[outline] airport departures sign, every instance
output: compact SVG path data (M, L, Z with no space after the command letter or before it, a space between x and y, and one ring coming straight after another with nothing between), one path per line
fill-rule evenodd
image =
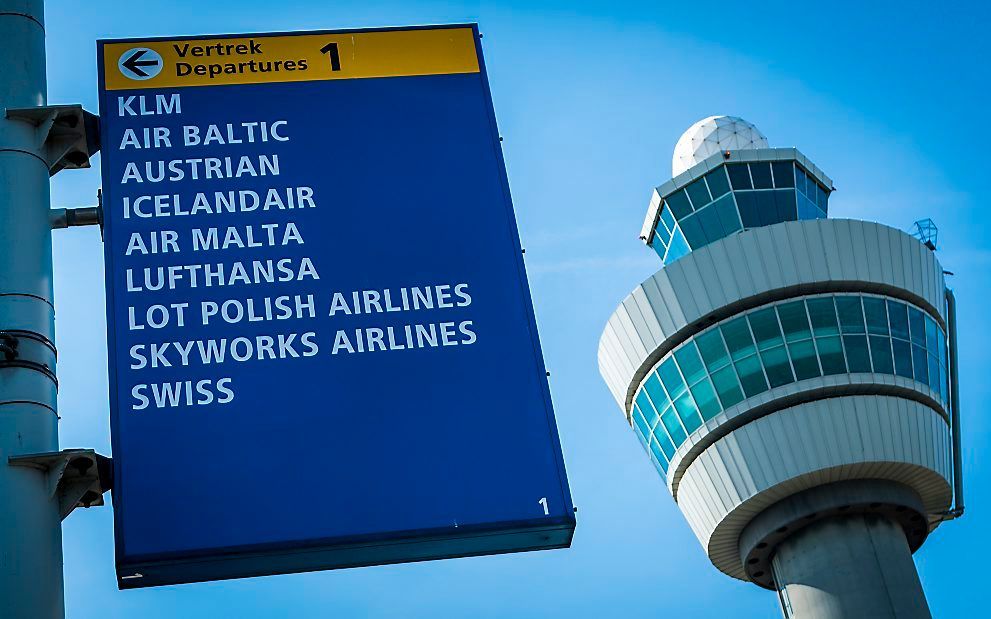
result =
M99 41L102 160L117 572L121 588L568 546L575 524L476 26L465 26Z

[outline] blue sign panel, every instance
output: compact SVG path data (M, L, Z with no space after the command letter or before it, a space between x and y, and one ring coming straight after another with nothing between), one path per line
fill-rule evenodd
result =
M569 546L575 524L476 27L445 27L99 42L105 244L117 572L121 588Z

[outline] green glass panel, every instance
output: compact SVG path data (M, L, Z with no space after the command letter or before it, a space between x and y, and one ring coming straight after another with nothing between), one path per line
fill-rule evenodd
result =
M789 343L788 347L795 373L798 380L802 380L820 376L820 370L815 348L812 339Z
M669 264L674 261L690 252L691 250L687 244L680 229L679 229L674 232L670 246L665 258L665 264Z
M732 186L733 190L752 189L751 181L748 169L746 163L734 163L726 166Z
M832 297L807 299L807 304L813 330L814 336L834 335L839 333L838 325Z
M747 356L755 352L755 348L746 317L740 317L724 324L720 328L732 359L737 360Z
M914 373L914 377L916 381L926 384L928 384L928 367L925 350L923 347L916 345L912 345L912 353Z
M736 374L733 367L729 366L721 369L712 374L712 380L723 408L728 408L743 400L744 396L739 384Z
M750 171L753 183L755 189L769 189L773 188L771 174L771 170L769 162L754 162L750 164Z
M702 421L697 407L690 393L686 393L675 400L674 406L687 431L691 433L701 425Z
M650 449L654 457L659 464L666 463L667 459L661 450L659 444L655 441L650 442Z
M893 339L892 344L894 360L895 373L900 376L908 378L913 378L913 370L911 346L908 342L897 339Z
M719 168L709 173L706 177L705 176L711 194L713 198L717 198L727 193L730 189L725 170L723 168Z
M744 391L747 397L752 397L767 390L768 388L758 356L754 355L737 361L735 365Z
M673 358L668 358L658 369L658 373L671 399L676 398L685 391L686 387Z
M644 384L645 389L656 410L661 410L666 407L669 403L668 399L662 389L656 373L652 372L648 377Z
M693 384L706 375L705 369L693 342L689 342L676 351L674 355L677 362L685 378L689 385Z
M792 342L811 338L811 332L804 302L802 301L797 301L777 305L777 310L784 333L786 341Z
M891 342L890 338L882 336L872 335L869 338L871 355L873 363L873 369L875 373L894 374L894 367L892 357Z
M940 377L940 386L939 390L941 399L945 403L947 400L948 388L947 371L945 366L940 365L939 369Z
M927 351L936 354L938 347L938 340L937 333L939 329L933 319L927 315L925 319L926 345Z
M695 340L707 369L711 372L723 367L729 363L729 357L718 329L711 329L711 330L695 338Z
M693 210L687 195L683 190L679 190L667 197L665 202L671 210L673 215L679 220L691 213Z
M832 375L846 373L846 365L844 360L842 346L840 338L835 336L830 337L816 338L816 343L819 353L821 367L824 375Z
M924 316L921 311L913 307L909 307L909 321L912 343L917 345L924 346L926 341Z
M669 230L673 232L676 224L673 216L671 212L670 208L663 208L660 219L663 221L667 228Z
M723 229L717 212L713 204L700 210L696 215L704 233L708 243L714 242L724 237L726 234Z
M939 357L940 364L945 367L947 363L946 339L944 334L941 329L937 333L938 340L937 345L937 349Z
M795 187L794 168L793 162L788 161L778 161L771 164L774 177L774 183L777 188L791 188Z
M789 361L787 353L783 345L778 347L763 351L760 354L767 376L768 381L771 387L776 387L793 382L795 379Z
M760 226L769 226L778 223L777 214L777 209L774 197L773 192L765 191L756 192L755 190L754 195L757 202L757 208L759 216Z
M796 195L795 190L774 190L774 201L777 215L776 220L779 222L798 220L796 200Z
M725 236L742 229L742 227L735 202L732 195L726 195L713 203L709 208L714 209L720 222L724 235Z
M928 375L930 387L935 391L939 391L940 384L939 373L939 364L937 358L932 354L928 354Z
M710 194L703 179L699 179L689 184L685 189L691 200L695 210L700 209L712 201Z
M889 335L887 311L885 300L874 297L863 297L863 302L867 325L867 330L869 334L880 335Z
M656 442L662 450L667 460L673 457L675 452L675 448L667 434L662 430L664 429L659 426L653 436Z
M751 191L735 191L734 193L741 217L743 228L750 228L762 226L761 215L756 196L757 192Z
M864 318L860 296L837 296L835 299L841 330L844 334L851 333L865 333Z
M872 371L871 363L868 348L867 336L862 335L845 335L843 338L849 373L868 373Z
M646 437L650 437L650 426L643 418L643 416L638 406L634 404L634 411L633 418L635 425L638 430L637 435L645 445L646 443Z
M749 314L748 317L758 349L763 350L783 344L783 337L777 319L774 307L756 311Z
M685 238L692 249L697 249L709 243L698 214L694 214L681 220L680 225Z
M721 410L720 405L716 398L716 394L712 386L708 380L703 380L695 385L690 389L703 419L708 420L718 414Z
M668 432L676 447L686 440L687 436L677 417L673 407L668 407L661 415L661 421L664 427Z
M909 328L906 305L899 302L888 300L887 305L891 329L891 334L896 337L907 340L909 339Z

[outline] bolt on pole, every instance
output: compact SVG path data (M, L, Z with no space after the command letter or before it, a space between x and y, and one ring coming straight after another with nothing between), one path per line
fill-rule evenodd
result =
M9 117L8 110L46 106L47 94L43 0L0 0L0 40L4 41L0 62L0 263L0 333L6 346L0 357L0 602L4 619L43 619L64 617L61 524L58 499L46 472L29 467L8 465L10 457L58 451L58 426L54 356L54 319L49 177L50 169L45 151L45 135L33 124Z

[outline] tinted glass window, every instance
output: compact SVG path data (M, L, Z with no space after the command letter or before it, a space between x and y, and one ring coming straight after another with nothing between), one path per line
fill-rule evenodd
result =
M661 219L669 230L673 232L675 228L675 221L670 209L671 208L663 208L661 215Z
M717 198L727 193L730 189L725 170L722 168L718 168L706 176L706 180L713 198Z
M716 210L713 205L705 208L698 212L695 217L699 220L708 243L716 241L724 237L725 233L723 229Z
M928 375L928 367L925 350L921 346L913 345L912 348L912 353L914 373L914 377L916 381L926 384L929 382Z
M776 211L777 216L776 218L778 222L789 221L796 221L798 218L796 206L796 195L794 190L781 190L774 192Z
M712 386L708 380L704 380L691 387L691 391L703 419L707 421L720 412L721 408L719 403L716 399L716 394Z
M698 214L694 214L681 220L680 225L685 238L690 246L694 249L698 249L708 243L707 238Z
M691 200L693 205L696 210L700 209L711 201L711 197L703 179L699 179L687 185L686 190Z
M693 384L706 375L706 373L694 343L690 342L686 345L681 347L674 355L685 378L689 384Z
M816 355L815 348L811 339L790 343L788 347L796 375L797 379L801 380L820 376L819 364Z
M677 219L681 219L689 214L693 211L692 207L684 190L679 190L666 198L665 202L669 207Z
M925 319L926 345L928 352L935 353L938 349L937 326L934 320L926 314Z
M695 338L703 360L708 370L712 372L729 364L729 357L724 345L719 330L713 329Z
M676 366L673 358L670 358L658 367L658 373L669 395L672 399L677 398L685 389L685 385Z
M715 202L707 208L715 210L719 220L723 231L724 237L741 229L740 221L732 195L726 195Z
M773 173L775 186L779 188L792 188L795 186L794 171L794 165L790 162L780 161L771 163Z
M754 162L749 164L754 187L756 189L769 189L773 188L770 164L767 162Z
M923 315L921 311L915 308L909 307L909 321L911 337L911 341L915 344L924 345L926 340L925 328Z
M662 389L657 377L656 373L651 373L645 382L644 387L653 405L656 410L662 410L667 406L669 402L667 397Z
M762 225L756 197L757 192L749 191L743 191L739 192L735 192L735 195L744 228L751 228L758 227Z
M817 336L837 334L839 332L832 298L816 298L812 299L808 299L807 303L814 334Z
M844 335L843 340L845 348L848 367L848 371L852 373L871 372L872 370L868 349L868 345L866 336L860 335Z
M892 357L891 341L889 338L875 335L869 336L870 344L870 348L874 371L879 373L894 374L894 367Z
M732 359L737 360L755 352L754 343L745 317L740 317L724 324L720 328Z
M700 427L702 422L698 409L690 393L686 393L674 401L675 409L683 423L687 432L690 433Z
M676 446L684 442L687 436L676 415L673 407L668 407L661 415L661 422Z
M777 207L775 201L773 192L763 191L755 191L753 194L757 202L757 207L760 224L762 226L769 226L778 223L777 214Z
M760 353L766 371L767 377L771 387L775 387L794 382L794 378L787 354L784 346L779 346Z
M863 297L863 302L867 325L868 333L879 335L888 335L888 320L885 300L873 297Z
M838 296L835 300L842 332L845 333L864 333L865 329L860 297L856 296Z
M654 434L654 439L659 445L668 460L674 456L675 450L674 446L666 433L662 427L658 427L656 432Z
M747 165L739 163L729 164L726 167L733 190L749 189L753 189Z
M743 390L747 397L752 397L767 390L768 386L760 363L757 356L754 355L735 362L736 367Z
M762 350L783 344L783 338L777 320L775 309L773 307L753 312L748 316L753 333L759 349Z
M712 379L720 401L724 409L733 406L744 399L743 393L739 385L734 368L730 366L717 371L712 374Z
M690 249L686 242L680 228L672 236L672 240L665 258L665 263L668 264L689 253Z
M888 300L887 305L889 316L892 335L903 339L909 339L909 328L907 314L907 308L904 304Z
M846 373L846 365L844 360L841 342L840 338L835 336L816 338L816 345L818 349L823 373L825 375L830 375Z
M911 345L907 342L893 338L892 343L894 356L895 374L908 378L913 378L912 356Z
M827 210L827 199L828 195L826 191L822 187L817 185L816 188L816 202L817 206L821 211L826 212Z
M800 301L795 302L785 303L777 306L777 310L786 340L790 342L804 339L812 337L804 302Z

